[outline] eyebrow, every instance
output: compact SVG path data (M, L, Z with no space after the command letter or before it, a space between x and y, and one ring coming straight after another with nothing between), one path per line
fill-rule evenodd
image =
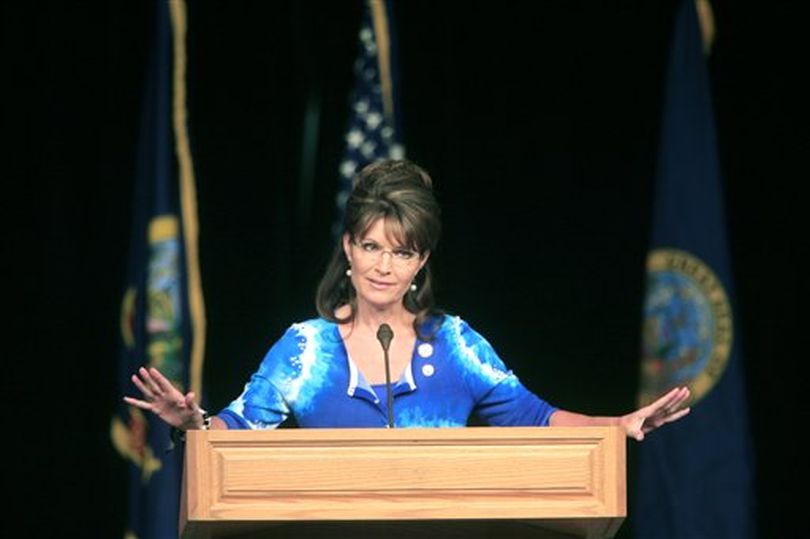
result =
M418 249L414 247L410 247L403 244L392 246L391 251L399 251L408 252L414 254L419 255L420 253ZM358 240L360 244L361 243L371 243L378 247L383 247L380 243L373 239L369 238L363 238Z

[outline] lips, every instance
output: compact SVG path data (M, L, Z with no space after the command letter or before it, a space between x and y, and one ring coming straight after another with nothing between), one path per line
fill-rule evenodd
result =
M389 288L395 285L395 283L391 283L378 281L372 279L368 279L368 281L371 285L373 288L384 289Z

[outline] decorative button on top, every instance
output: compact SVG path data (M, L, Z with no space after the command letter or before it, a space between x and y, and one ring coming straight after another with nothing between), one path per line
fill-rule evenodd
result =
M433 346L428 343L421 343L417 348L417 352L421 358L426 358L432 356L433 352Z

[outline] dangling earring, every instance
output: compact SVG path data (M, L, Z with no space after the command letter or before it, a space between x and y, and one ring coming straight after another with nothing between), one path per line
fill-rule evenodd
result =
M347 277L351 277L352 273L351 268L347 268L345 272L345 273Z
M412 292L416 292L417 290L417 285L414 283L416 282L412 282L410 286L410 291Z

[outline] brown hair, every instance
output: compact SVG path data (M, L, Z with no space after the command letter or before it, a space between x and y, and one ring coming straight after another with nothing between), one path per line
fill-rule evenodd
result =
M373 223L382 218L386 223L386 229L404 246L417 252L422 256L435 250L441 232L440 209L433 193L431 178L422 168L407 160L382 160L364 167L356 176L353 190L347 201L341 233L331 259L319 284L316 295L316 306L322 318L339 323L351 322L356 314L356 299L354 289L346 275L349 264L342 247L342 236L347 233L352 240L363 236ZM437 314L432 288L432 277L428 261L416 277L417 291L404 294L403 305L408 311L415 314L414 328L419 336L422 323L432 314ZM338 318L335 314L335 309L347 303L350 307L350 314L344 318Z

